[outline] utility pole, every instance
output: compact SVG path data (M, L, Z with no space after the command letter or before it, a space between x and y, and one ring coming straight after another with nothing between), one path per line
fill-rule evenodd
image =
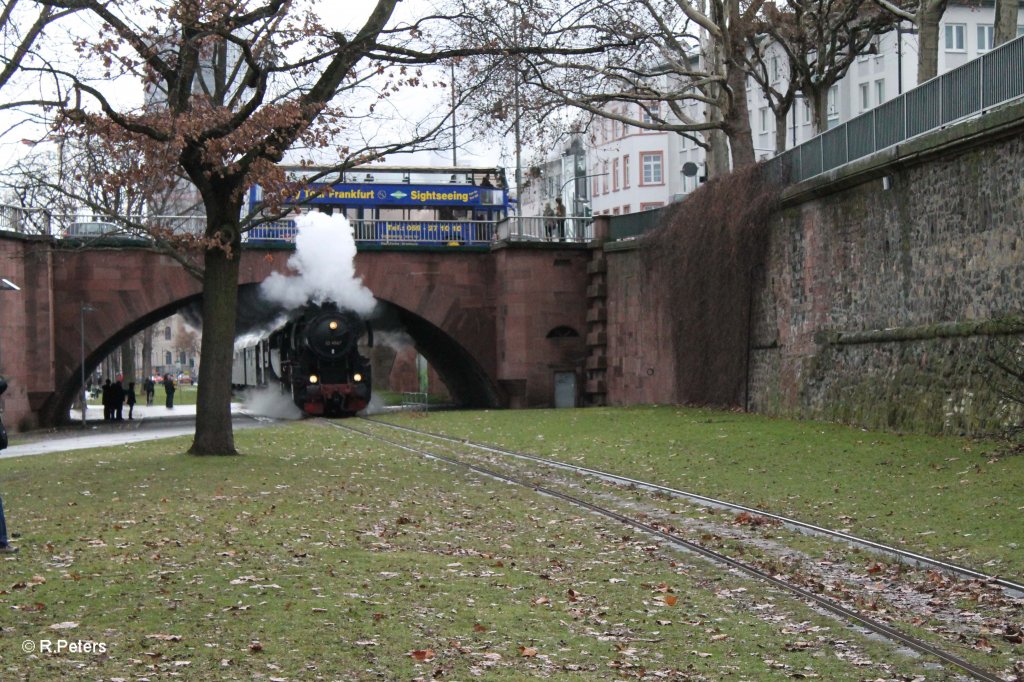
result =
M453 59L450 66L451 82L451 113L452 121L451 125L452 143L452 163L453 167L457 167L457 152L456 129L456 103L455 80L455 63Z

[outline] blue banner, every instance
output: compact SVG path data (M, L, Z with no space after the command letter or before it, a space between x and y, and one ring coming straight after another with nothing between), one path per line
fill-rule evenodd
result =
M344 183L330 186L322 185L313 185L299 192L296 200L301 203L373 207L393 206L400 207L436 206L459 207L504 206L503 191L499 189L483 188L471 185L424 185L357 183Z

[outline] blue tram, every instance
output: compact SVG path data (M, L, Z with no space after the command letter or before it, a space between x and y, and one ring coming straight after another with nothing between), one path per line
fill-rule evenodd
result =
M503 169L451 167L446 168L392 167L353 168L342 175L342 182L332 184L312 182L298 191L291 203L295 206L292 213L315 210L331 214L341 213L350 221L357 243L381 245L449 246L482 245L494 241L497 223L509 215L509 195ZM287 218L255 226L247 234L248 243L286 244L294 241L296 230L294 218ZM258 208L262 201L262 190L258 186L251 188L248 198L249 206ZM293 170L311 176L316 169L302 168Z

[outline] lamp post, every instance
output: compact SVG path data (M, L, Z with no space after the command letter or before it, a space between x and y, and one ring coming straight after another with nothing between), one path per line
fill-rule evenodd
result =
M82 407L82 423L83 429L86 425L87 400L85 396L86 387L85 376L85 334L84 325L85 313L95 311L94 307L88 304L82 303L80 309L80 343L81 365L81 391L80 396Z

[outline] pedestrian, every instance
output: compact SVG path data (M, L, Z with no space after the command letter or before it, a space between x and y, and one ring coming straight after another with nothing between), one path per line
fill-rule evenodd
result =
M104 421L110 421L113 419L112 398L112 388L110 379L108 377L104 383L101 390L104 418L103 416Z
M0 554L13 554L17 552L18 548L10 546L7 531L2 499L0 497ZM0 449L6 448L8 444L7 434L1 418L0 419ZM4 393L8 386L7 381L0 375L0 396Z
M547 240L551 242L555 229L554 212L549 202L546 202L543 210L544 224Z
M557 228L559 236L559 241L565 241L566 235L565 231L566 215L566 210L561 198L557 196L556 201L555 213L557 221Z
M133 412L136 402L135 383L130 381L125 396L125 401L128 406L129 412L128 420L133 420Z
M123 421L123 408L125 400L125 390L122 381L122 377L118 376L112 385L110 391L110 397L112 416L112 420L117 421Z
M4 514L2 498L0 498L0 554L13 554L18 552L18 548L12 547L9 543L9 539L7 533L6 523Z
M152 406L154 401L155 389L155 383L151 377L148 377L144 383L143 389L146 396L146 402L147 406Z
M175 385L173 380L169 374L165 374L163 382L166 394L166 408L173 408L173 400L175 389Z

